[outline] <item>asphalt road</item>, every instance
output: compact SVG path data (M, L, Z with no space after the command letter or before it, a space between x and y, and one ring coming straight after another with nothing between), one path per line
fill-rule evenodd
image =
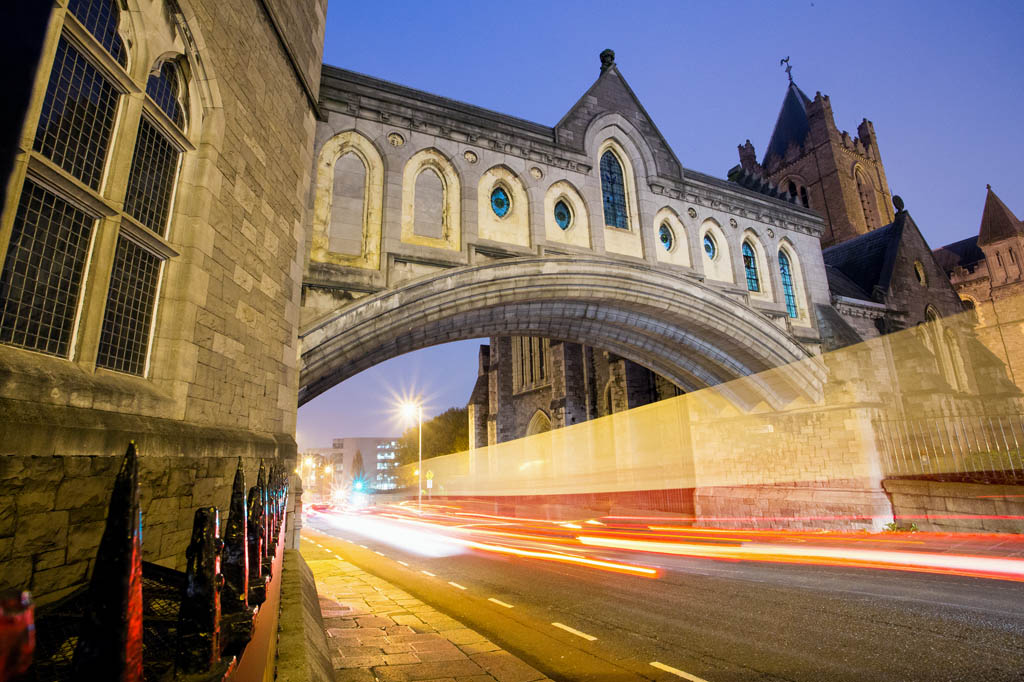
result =
M340 540L319 540L349 561L393 583L474 628L557 680L680 680L719 682L745 680L869 680L873 681L1024 680L1024 583L999 580L873 569L737 562L630 553L628 560L663 569L660 578L651 579L517 557L499 557L471 552L433 558L406 551L384 541L341 531L315 517L307 524Z

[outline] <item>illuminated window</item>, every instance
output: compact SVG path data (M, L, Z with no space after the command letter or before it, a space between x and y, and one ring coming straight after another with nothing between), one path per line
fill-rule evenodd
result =
M667 251L671 251L674 245L674 236L672 230L666 223L663 223L659 228L659 240L663 248Z
M755 254L752 247L748 242L744 242L742 246L742 255L747 287L749 291L759 292L760 290Z
M604 216L606 226L622 229L628 229L624 177L622 167L614 153L609 150L602 155L600 162L600 171L603 199Z
M717 253L717 246L713 237L709 234L705 234L703 241L704 250L709 260L715 260Z
M554 211L554 215L556 223L562 230L567 230L572 225L572 213L569 207L565 201L560 200L555 204Z
M508 214L510 209L510 200L508 194L505 189L499 186L494 189L491 194L491 206L493 211L497 217L502 218Z
M790 261L786 254L781 250L778 255L780 272L784 294L785 302L788 316L795 319L799 317L791 271Z

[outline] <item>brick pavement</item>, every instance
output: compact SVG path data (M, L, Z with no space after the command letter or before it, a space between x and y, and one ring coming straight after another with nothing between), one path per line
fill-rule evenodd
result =
M398 588L330 552L305 541L301 552L314 575L337 682L550 682L544 675L476 632Z

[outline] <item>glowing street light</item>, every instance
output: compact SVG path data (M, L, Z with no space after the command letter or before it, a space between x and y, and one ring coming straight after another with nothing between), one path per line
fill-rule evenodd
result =
M419 478L419 472L422 468L422 404L410 401L402 404L400 408L403 416L407 421L416 419L418 423L418 467L416 471L417 477L418 501L418 510L422 512L422 482Z

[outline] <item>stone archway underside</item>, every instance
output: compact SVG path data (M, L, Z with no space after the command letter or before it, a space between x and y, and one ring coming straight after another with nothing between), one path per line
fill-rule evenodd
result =
M398 355L441 343L506 334L543 336L599 347L644 365L690 392L747 376L751 380L738 383L729 398L748 408L762 402L781 408L799 397L816 402L821 399L825 374L824 365L811 359L803 347L765 317L742 304L692 280L656 270L644 265L591 257L549 256L510 259L452 269L355 301L301 332L300 405L357 373ZM760 372L786 366L783 379L762 380Z

